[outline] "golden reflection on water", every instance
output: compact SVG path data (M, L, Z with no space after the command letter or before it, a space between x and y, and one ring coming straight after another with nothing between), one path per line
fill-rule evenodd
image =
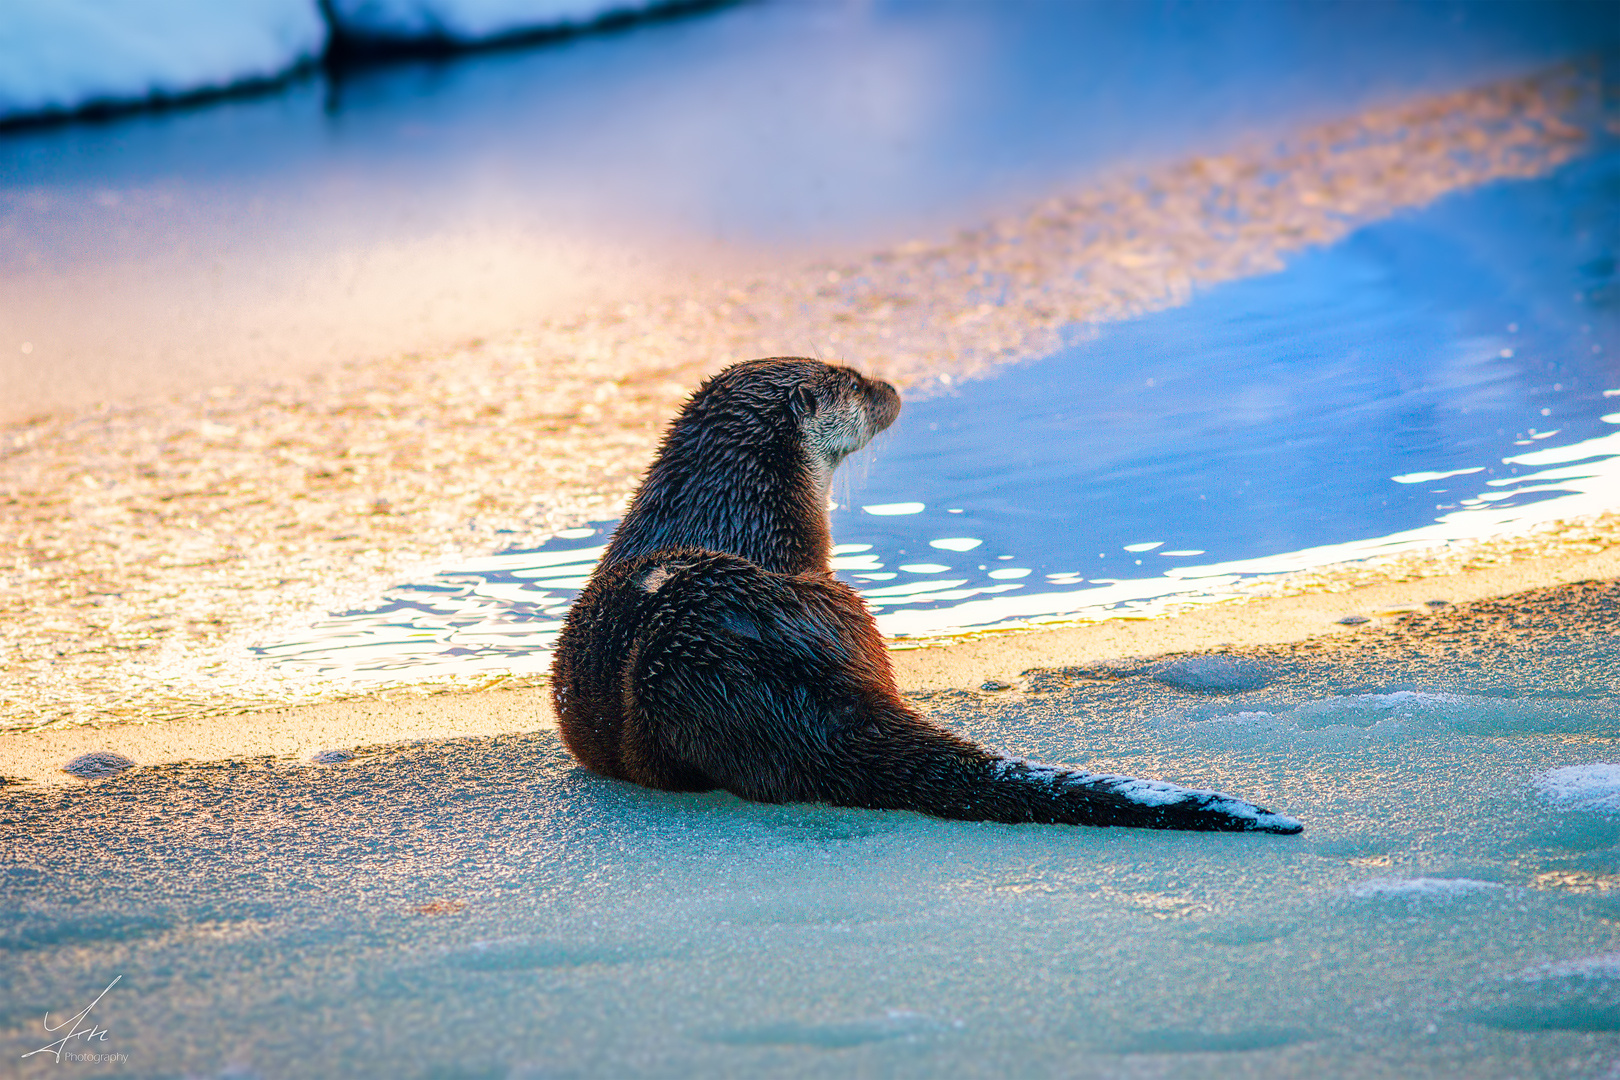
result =
M1066 329L1180 303L1193 287L1277 269L1288 252L1338 239L1361 224L1489 180L1541 175L1577 155L1588 141L1581 117L1602 88L1595 75L1564 67L1535 76L1383 108L1260 143L1059 194L1017 217L843 263L807 266L542 323L531 334L445 353L349 364L297 381L220 388L181 400L52 416L0 429L0 491L9 525L0 540L5 688L0 731L94 722L183 718L345 696L354 690L275 675L245 652L325 611L350 605L448 559L537 542L574 523L613 516L653 449L659 428L690 386L726 362L758 355L821 353L890 377L916 394L1054 350Z

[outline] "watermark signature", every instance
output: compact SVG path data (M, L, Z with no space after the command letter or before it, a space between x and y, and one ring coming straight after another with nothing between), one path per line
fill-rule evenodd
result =
M22 1055L23 1059L42 1053L51 1054L58 1064L63 1061L120 1064L127 1063L127 1054L108 1054L92 1051L78 1052L68 1049L68 1044L74 1039L83 1039L86 1048L94 1041L105 1042L108 1032L89 1020L89 1014L101 1000L121 979L119 974L84 1009L53 1026L50 1022L50 1012L46 1012L42 1023L46 1032L52 1034L67 1028L67 1033L52 1043Z

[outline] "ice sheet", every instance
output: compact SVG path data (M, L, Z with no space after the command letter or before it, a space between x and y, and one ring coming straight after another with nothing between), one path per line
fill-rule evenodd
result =
M1115 1077L1135 1075L1605 1077L1620 1040L1620 814L1575 811L1543 793L1612 791L1615 703L1406 691L1321 697L1280 663L1261 690L1177 689L1143 670L1114 680L1033 679L1024 691L932 695L919 705L945 723L1008 752L1238 795L1302 819L1303 837L952 823L910 814L748 804L722 794L660 794L596 778L574 767L552 732L286 761L129 771L56 796L8 795L0 844L0 975L8 1011L0 1051L19 1054L44 1043L42 1011L80 1007L119 973L125 977L96 1009L109 1044L151 1073L206 1076ZM1263 738L1198 740L1192 729L1261 729ZM1178 790L1140 784L1144 798ZM1262 696L1294 701L1255 710Z

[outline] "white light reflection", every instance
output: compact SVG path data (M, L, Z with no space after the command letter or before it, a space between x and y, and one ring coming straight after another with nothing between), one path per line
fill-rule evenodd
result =
M1583 461L1578 467L1546 469L1503 480L1514 489L1483 494L1426 526L1389 535L1257 558L1194 566L1172 566L1155 578L1096 582L1090 588L978 600L947 608L879 612L878 625L887 636L915 638L998 629L1058 621L1100 620L1112 617L1150 617L1188 606L1219 602L1239 595L1231 586L1247 579L1291 573L1347 562L1375 559L1453 543L1526 533L1551 522L1597 515L1620 507L1620 432L1561 447L1553 447L1501 459L1508 465L1556 466ZM1491 500L1541 491L1561 491L1564 496L1517 506L1495 506Z
M1436 481L1452 477L1472 474L1484 471L1483 465L1477 467L1446 471L1418 472L1396 476L1391 478L1394 482L1402 484L1415 484Z

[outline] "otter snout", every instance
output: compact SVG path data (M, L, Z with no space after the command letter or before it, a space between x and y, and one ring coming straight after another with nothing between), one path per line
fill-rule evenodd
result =
M883 380L863 378L867 395L867 410L871 433L875 435L881 432L891 425L897 417L901 408L901 400L898 392L893 385Z

